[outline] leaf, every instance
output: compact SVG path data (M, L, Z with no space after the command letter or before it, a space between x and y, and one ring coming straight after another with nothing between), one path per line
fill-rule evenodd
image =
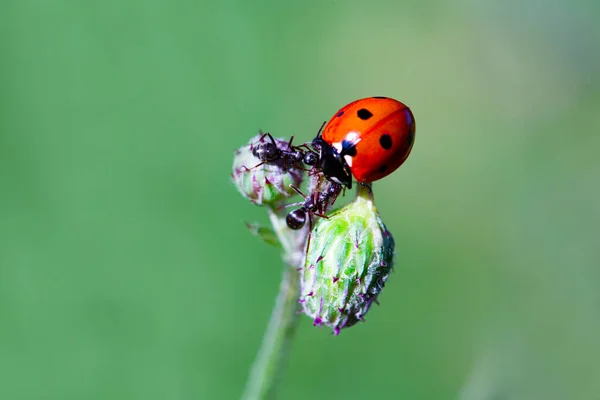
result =
M258 223L253 223L245 222L247 227L254 236L256 236L266 243L273 246L277 247L281 247L281 244L277 236L272 228L264 226L262 226Z

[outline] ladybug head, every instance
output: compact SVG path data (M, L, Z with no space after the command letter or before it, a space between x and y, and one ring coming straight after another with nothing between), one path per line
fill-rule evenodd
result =
M352 189L352 175L349 167L341 154L333 147L319 136L318 136L313 140L312 144L319 154L319 162L318 164L326 178L333 182L346 186L348 189Z

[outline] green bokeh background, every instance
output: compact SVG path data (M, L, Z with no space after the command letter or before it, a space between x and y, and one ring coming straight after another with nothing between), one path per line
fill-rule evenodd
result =
M243 220L267 220L261 210L241 199L229 181L233 150L262 128L284 138L294 134L304 142L341 106L359 97L383 94L408 103L417 119L417 137L411 157L401 169L375 186L378 206L398 245L397 268L366 322L335 337L302 318L280 394L280 399L600 399L600 252L598 227L600 223L600 31L597 27L600 5L592 1L304 1L129 1L3 0L0 4L0 399L239 399L270 313L282 271L278 251L262 244L245 230Z

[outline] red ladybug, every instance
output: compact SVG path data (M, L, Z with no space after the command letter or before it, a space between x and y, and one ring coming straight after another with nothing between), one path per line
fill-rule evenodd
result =
M360 183L372 182L381 179L396 170L408 157L413 146L415 135L415 119L409 108L399 101L385 97L369 97L352 102L340 109L327 124L320 135L312 142L313 146L318 152L318 165L328 179L351 188L352 184L352 176Z

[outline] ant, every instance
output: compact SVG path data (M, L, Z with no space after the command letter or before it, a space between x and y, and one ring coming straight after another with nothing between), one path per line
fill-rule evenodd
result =
M333 184L341 185L349 189L352 189L352 174L348 165L344 159L344 150L339 152L322 138L321 133L326 123L326 120L321 126L315 138L311 141L298 146L291 145L294 136L290 139L287 150L282 150L277 147L273 138L269 133L263 135L260 139L261 142L253 149L253 154L263 162L260 165L265 162L277 161L279 159L289 159L293 162L301 161L308 166L310 166L313 174L320 174ZM263 138L268 135L272 143L266 142L262 142Z
M298 146L291 146L294 138L293 134L288 142L287 149L280 149L270 133L263 133L256 144L251 147L253 155L261 161L257 166L270 162L275 162L279 160L289 160L293 163L301 161L308 166L312 167L313 174L323 172L323 164L322 147L319 134L313 141L302 144ZM264 141L265 136L269 138L270 142ZM331 181L328 175L324 175ZM324 125L324 123L319 131L320 132Z
M301 229L305 225L307 217L312 228L312 215L327 218L324 214L329 206L333 205L333 204L342 190L342 186L336 183L328 181L329 185L322 191L315 190L308 196L303 193L298 188L291 186L292 189L297 192L300 196L304 197L304 201L287 205L290 206L302 206L299 208L292 211L287 215L286 220L288 227L295 230Z
M302 146L292 146L293 135L288 142L288 145L286 149L281 149L277 144L275 140L270 133L264 133L260 138L257 144L252 146L252 154L261 161L255 168L266 163L270 163L282 160L290 162L292 164L302 161L304 159L306 152L301 149ZM268 137L270 141L264 141L265 137Z
M266 163L282 161L292 164L302 162L306 165L311 167L309 174L313 176L314 188L310 189L310 195L306 195L296 187L290 187L305 199L301 202L293 203L287 206L299 206L301 207L292 211L286 216L286 223L291 229L298 230L302 228L308 219L312 230L312 215L323 217L329 206L332 206L344 187L351 188L350 172L344 166L332 158L333 151L330 145L322 140L320 134L325 124L324 122L313 141L297 146L292 145L294 135L288 140L287 148L280 148L271 133L263 133L256 144L251 147L252 154L261 161L255 168ZM325 182L321 181L325 177Z
M333 182L328 180L324 181L329 185L322 191L317 190L321 184L322 173L319 172L315 187L309 196L304 195L300 189L292 185L289 186L300 195L304 197L304 201L287 205L290 206L300 206L300 208L294 210L289 213L286 218L286 223L290 229L298 230L305 226L307 218L309 222L309 230L306 247L306 254L308 254L312 235L313 223L312 215L315 215L324 218L329 218L325 214L327 208L333 204L342 190L342 185Z

